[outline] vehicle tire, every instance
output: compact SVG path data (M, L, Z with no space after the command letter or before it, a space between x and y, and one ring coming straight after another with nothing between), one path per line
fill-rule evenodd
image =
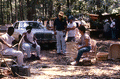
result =
M55 49L57 49L56 42L51 44L50 43L49 47Z

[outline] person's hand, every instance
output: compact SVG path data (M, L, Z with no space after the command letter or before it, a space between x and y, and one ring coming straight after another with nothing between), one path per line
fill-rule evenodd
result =
M70 28L67 28L67 31L70 31Z
M77 48L78 50L81 49L81 46L78 46Z
M32 44L32 47L35 48L36 48L36 44Z
M10 48L12 48L12 45L8 44L7 46Z
M57 34L55 30L54 32L55 36Z

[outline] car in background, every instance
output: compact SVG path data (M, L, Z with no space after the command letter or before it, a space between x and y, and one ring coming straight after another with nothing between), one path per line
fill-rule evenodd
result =
M56 38L53 31L45 29L47 28L39 22L37 21L18 21L14 23L13 26L15 30L12 36L14 37L16 41L20 41L21 38L23 33L26 32L26 27L28 26L32 26L32 32L37 39L37 43L40 44L50 44L55 46L56 48Z

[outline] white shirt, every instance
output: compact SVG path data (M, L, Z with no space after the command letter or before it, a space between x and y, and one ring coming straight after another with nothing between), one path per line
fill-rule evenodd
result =
M73 30L68 31L68 37L75 37L75 29ZM70 21L67 26L67 28L71 28L75 26L76 28L76 23L74 22L70 23Z
M116 27L115 26L115 22L112 21L111 25L109 26L112 28Z
M85 33L85 34L80 37L81 42L82 46L86 45L85 39L89 39L88 44L89 47L90 45L90 36L89 35Z
M2 39L8 43L8 44L12 45L12 41L15 39L11 36L9 36L6 32L3 36L2 34ZM3 49L5 49L9 48L9 47L3 44Z
M81 20L80 25L86 25L86 22L83 20Z
M33 33L32 32L30 33L26 33L27 38L30 42L34 43L33 38Z

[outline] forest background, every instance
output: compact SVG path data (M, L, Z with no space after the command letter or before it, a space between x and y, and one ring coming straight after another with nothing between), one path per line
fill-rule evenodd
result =
M120 0L0 0L0 25L9 24L13 23L18 20L36 20L40 18L42 20L47 20L57 16L58 12L61 10L66 14L64 15L68 16L72 15L76 17L77 18L82 15L84 14L84 16L88 17L87 15L88 13L95 14L108 13L113 14L120 13L119 10L120 12Z

